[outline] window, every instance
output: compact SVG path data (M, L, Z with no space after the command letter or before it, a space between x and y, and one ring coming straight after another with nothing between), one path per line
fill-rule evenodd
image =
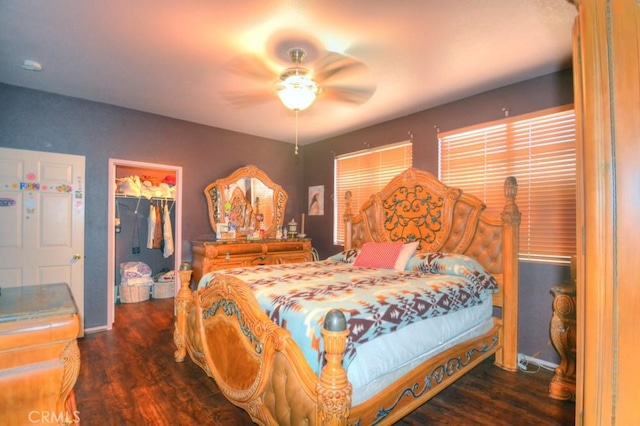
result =
M492 214L499 214L504 204L503 183L507 176L515 176L518 182L518 192L516 200L522 215L520 234L519 256L521 260L555 263L567 263L576 252L576 183L575 118L573 105L551 109L477 126L439 134L440 163L439 178L448 185L461 188L483 200Z
M334 244L339 245L344 244L344 214L346 206L344 196L347 190L352 192L351 207L354 214L358 212L363 203L374 193L379 191L394 177L403 171L412 166L412 141L405 141L372 149L336 156L334 163L334 183L336 198L334 205Z

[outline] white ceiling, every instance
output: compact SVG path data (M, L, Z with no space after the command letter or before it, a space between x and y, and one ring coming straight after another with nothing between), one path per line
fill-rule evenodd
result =
M526 79L571 67L571 28L577 10L568 0L166 0L0 0L0 82L111 104L293 143L295 125L294 114L282 106L274 93L263 103L237 106L222 95L226 90L270 93L271 81L260 82L229 71L229 64L243 55L255 54L274 68L273 83L279 71L290 65L286 52L291 47L305 47L309 53L303 64L311 68L328 50L350 56L367 65L351 73L337 74L327 83L376 88L369 100L356 105L335 101L321 95L299 118L299 143L310 143ZM41 62L42 72L22 70L24 60Z

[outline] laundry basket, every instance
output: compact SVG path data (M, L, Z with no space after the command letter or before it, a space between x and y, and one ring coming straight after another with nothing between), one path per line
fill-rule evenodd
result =
M123 284L119 285L119 299L121 303L135 303L144 301L149 300L150 296L150 291L152 282L145 284L137 284L133 285Z
M151 268L146 264L142 262L122 262L120 266L121 281L118 287L119 301L122 303L135 303L149 300L150 296L151 288L154 282L151 276Z
M154 281L152 289L152 298L157 299L172 298L175 294L175 271L166 269L154 275Z
M152 289L152 297L155 299L161 299L174 297L175 293L175 284L174 280L169 282L154 282Z

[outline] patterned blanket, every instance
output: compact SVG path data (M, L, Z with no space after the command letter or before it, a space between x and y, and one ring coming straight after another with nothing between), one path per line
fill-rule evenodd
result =
M326 312L333 308L339 308L345 315L350 331L344 361L345 369L357 353L358 346L380 335L392 332L415 322L480 304L497 291L497 284L494 278L475 261L462 255L435 253L415 254L403 271L352 266L354 252L343 252L324 261L228 269L207 274L200 280L199 287L206 286L213 276L220 274L237 276L248 284L266 314L278 325L288 330L304 354L311 368L319 374L322 363L322 340L320 332Z

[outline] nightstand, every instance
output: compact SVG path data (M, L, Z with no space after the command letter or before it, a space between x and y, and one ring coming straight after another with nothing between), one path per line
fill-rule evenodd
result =
M554 399L575 401L576 385L576 294L575 276L572 272L572 280L552 287L550 292L554 295L553 304L553 314L550 325L550 333L552 342L560 357L560 364L555 370L549 389L549 396Z

